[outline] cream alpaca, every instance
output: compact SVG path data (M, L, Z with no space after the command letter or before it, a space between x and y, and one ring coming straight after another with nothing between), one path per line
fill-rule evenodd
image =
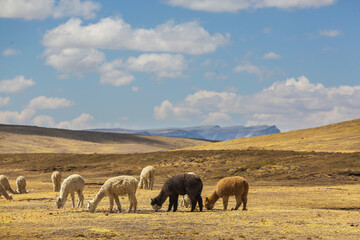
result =
M107 180L100 189L96 196L92 200L88 201L88 205L87 207L90 212L95 212L97 206L101 199L108 195L110 207L109 211L111 214L112 210L114 201L114 199L118 208L119 212L121 212L121 205L118 196L127 194L130 202L130 206L128 212L131 212L132 208L136 213L137 204L137 200L135 195L137 190L138 180L131 176L117 176L119 177L114 177Z
M16 193L21 194L25 194L29 192L29 191L26 190L26 180L23 176L19 176L16 180L16 182L17 188Z
M138 186L139 188L150 189L152 190L153 188L155 172L155 168L152 166L148 166L144 168L143 168L140 175L140 181Z
M69 194L71 195L72 203L73 208L75 208L75 191L76 193L77 191L79 200L78 201L77 208L82 207L84 199L83 192L82 194L85 185L85 181L84 180L81 176L77 174L72 174L74 175L71 175L65 179L64 180L61 186L60 192L60 196L56 199L56 204L58 208L62 208L64 205L66 201Z
M2 195L8 200L9 200L13 199L11 194L8 194L2 185L0 183L0 198Z
M246 180L241 177L235 176L233 177L226 177L220 180L216 185L215 190L210 196L205 198L205 206L208 210L213 209L215 203L221 196L223 199L223 204L224 210L227 210L228 201L229 197L235 195L236 202L236 206L233 210L237 210L243 202L243 210L246 210L248 190L249 190L249 186Z
M58 192L60 191L61 183L61 173L58 171L54 171L51 176L51 178L53 185L53 190L54 192Z
M183 207L188 208L191 204L191 200L188 194L184 194L186 195L183 195L180 201L180 206ZM193 175L195 176L197 175L193 172L188 172L187 174Z
M0 175L0 185L2 185L5 191L8 191L13 194L16 194L16 192L12 189L6 176L2 175Z

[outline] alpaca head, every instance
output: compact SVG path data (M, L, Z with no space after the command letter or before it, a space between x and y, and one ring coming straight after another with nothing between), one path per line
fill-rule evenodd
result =
M204 201L204 205L207 210L209 210L213 209L214 205L214 203L210 203L209 199L208 198L207 196Z
M62 208L63 206L63 202L61 197L60 197L56 199L56 204L57 208Z
M93 202L87 201L87 209L90 210L88 211L92 213L95 212L96 207L95 204L91 203Z
M151 204L153 208L155 211L156 212L160 210L162 206L160 204L156 198L152 199L151 200Z

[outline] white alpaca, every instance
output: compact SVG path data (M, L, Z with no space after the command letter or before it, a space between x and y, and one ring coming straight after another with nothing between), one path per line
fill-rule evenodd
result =
M183 195L180 201L180 206L182 207L189 208L187 207L191 206L191 200L189 196L187 195L189 194L184 194L186 195ZM186 174L190 174L195 176L197 175L193 172L189 172Z
M2 195L8 200L9 200L13 199L11 194L8 194L2 185L0 183L0 198Z
M81 176L77 174L72 174L74 175L71 175L65 179L64 180L61 186L60 195L56 200L56 204L58 208L62 208L64 205L66 201L69 194L71 195L72 203L73 208L75 208L75 192L79 193L78 194L78 198L79 198L77 206L78 208L83 206L83 202L84 198L83 193L82 194L85 185L85 181L84 180Z
M137 204L137 200L135 195L137 190L138 180L131 176L117 176L119 177L114 177L107 180L100 189L99 191L93 199L89 201L87 207L90 212L95 212L97 206L101 199L108 195L109 199L110 207L109 212L112 212L113 205L114 199L118 208L119 212L121 212L121 205L118 196L127 194L130 202L129 213L130 213L132 209L136 212Z
M144 168L143 168L140 175L140 181L138 186L139 188L150 189L152 190L153 188L155 173L155 168L152 166L148 166Z
M26 189L26 180L23 176L19 176L16 180L16 182L17 188L16 193L21 194L25 194L29 192Z
M58 171L54 171L51 176L51 178L53 185L53 190L54 192L58 192L60 191L61 183L61 173Z
M16 192L12 189L6 176L2 175L0 175L0 186L1 184L5 191L8 191L13 194L16 194Z

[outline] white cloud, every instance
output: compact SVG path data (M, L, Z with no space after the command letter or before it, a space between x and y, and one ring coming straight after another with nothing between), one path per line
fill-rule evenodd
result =
M0 123L7 124L23 124L27 122L35 115L36 111L32 109L25 109L21 112L20 112L12 111L14 112L8 111L6 111L0 112Z
M105 54L102 52L92 48L87 49L81 48L67 48L63 49L47 49L43 54L46 58L46 64L53 67L59 71L67 73L75 73L94 72L98 71L99 66L105 61Z
M247 119L247 125L276 125L283 131L288 130L312 127L358 118L360 117L360 109L358 104L360 101L360 86L350 86L326 87L320 83L316 84L310 82L304 75L296 79L292 78L277 82L261 91L251 95L243 96L228 92L218 92L202 90L187 96L183 101L173 104L168 100L163 101L160 106L154 107L154 117L159 120L176 120L180 115L182 121L200 121L207 122L226 121L230 120L233 114L240 114L243 119ZM191 113L197 113L193 116Z
M167 0L166 2L170 5L182 7L187 8L194 10L213 12L237 12L241 10L255 9L262 8L268 8L293 9L312 8L316 8L330 5L336 3L336 0L280 0L282 1L276 0L224 0L220 1L216 0Z
M264 34L269 34L273 31L272 28L268 27L266 28L264 28L263 31Z
M69 129L79 130L91 128L91 123L94 119L90 114L82 113L80 116L72 120L68 121L63 121L57 124L51 116L44 115L40 115L32 119L31 123L37 126L46 127Z
M273 73L274 72L270 70L265 67L261 66L257 66L252 64L248 62L244 62L233 68L233 72L235 72L240 73L245 72L249 74L256 75L260 81L270 77Z
M262 57L265 59L280 59L278 58L282 57L274 52L270 52L266 54Z
M217 73L218 72L205 72L204 77L207 79L212 80L216 79L214 80L225 80L229 78L226 75Z
M319 35L327 37L336 37L340 35L341 33L341 31L337 30L321 30L320 32L319 30Z
M20 55L21 53L20 51L12 48L8 48L4 50L2 54L4 56L13 56Z
M73 105L74 103L73 101L65 99L66 98L49 98L44 96L40 96L35 98L30 101L27 107L31 109L56 109L60 108L69 107Z
M72 18L65 23L57 27L46 32L43 39L43 44L48 48L95 48L125 50L133 50L151 52L157 51L166 52L179 52L191 54L202 54L215 51L218 47L227 43L229 39L228 35L225 36L218 33L211 35L196 22L188 22L176 25L171 21L162 24L150 29L146 29L140 28L134 29L121 18L110 18L102 18L99 22L85 26L81 26L82 22L80 19Z
M27 88L32 86L36 83L31 79L25 79L25 77L23 76L18 76L13 79L8 80L4 80L0 81L0 92L11 93L17 93L23 91Z
M99 10L101 5L92 1L68 0L62 0L58 1L52 0L0 0L0 18L19 18L29 20L35 19L40 20L50 17L57 18L68 16L73 16L84 17L85 19L94 18L95 16L95 11Z
M43 127L56 127L56 125L54 119L52 117L45 115L41 115L34 117L31 122L33 125Z
M132 86L131 89L133 92L138 92L139 91L139 87L137 86Z
M135 77L126 71L120 70L117 68L119 64L116 63L120 61L113 61L115 62L107 63L103 64L100 68L99 73L100 71L100 82L103 84L107 85L120 86L124 86L128 85L134 81Z
M90 125L94 118L90 114L82 113L80 116L70 121L65 121L61 122L58 124L57 125L58 128L73 129L87 129Z
M4 97L0 97L0 107L2 107L8 105L10 101L10 98L8 97L2 98Z
M174 55L170 54L143 54L137 57L129 57L124 65L124 67L130 71L141 72L154 73L157 78L175 78L183 76L183 71L188 67L184 59L183 55L179 54Z
M83 17L86 19L91 19L96 17L95 11L97 11L101 8L101 4L91 1L69 0L60 0L57 6L54 8L53 13L53 17L55 18L59 18L71 16L78 16Z
M158 120L170 120L187 121L196 119L200 117L201 113L202 112L198 110L193 108L182 106L177 107L173 106L171 102L167 100L165 100L159 105L161 106L155 106L154 109L154 118Z
M218 124L222 122L226 122L232 119L231 118L228 114L227 114L223 112L209 112L204 121L204 123L211 123Z

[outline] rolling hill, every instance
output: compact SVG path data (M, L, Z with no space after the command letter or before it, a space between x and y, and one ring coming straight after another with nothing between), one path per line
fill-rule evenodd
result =
M248 149L271 150L283 150L304 151L327 152L360 152L360 119L357 119L319 127L300 130L296 130L282 133L246 138L238 139L227 141L202 145L188 148L192 150L244 150Z
M0 124L0 153L89 153L139 153L170 150L201 145L208 142L201 140L167 137L134 135L130 134L110 133L86 131L75 131L62 129L46 128L30 126L10 125L6 125Z
M116 128L110 129L92 129L91 131L113 132L120 133L124 133L157 136L165 136L172 137L189 138L209 140L222 141L230 140L240 138L256 136L279 133L281 131L275 126L271 126L263 125L246 127L244 126L239 126L221 127L218 125L213 125L209 126L202 126L182 128L165 128L155 129L137 130Z

